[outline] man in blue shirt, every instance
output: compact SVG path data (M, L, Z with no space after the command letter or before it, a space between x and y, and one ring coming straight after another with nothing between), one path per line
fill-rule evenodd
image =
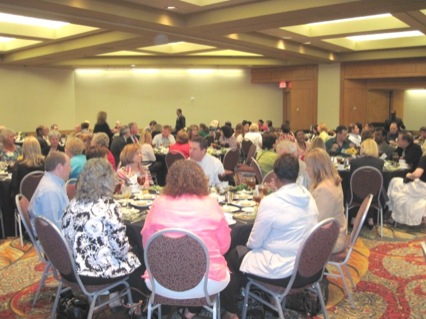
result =
M50 151L45 160L45 174L41 180L30 201L29 207L30 216L33 218L37 216L44 216L54 223L60 230L61 228L62 216L69 201L64 187L65 183L69 176L71 168L70 167L70 159L68 155L62 152L54 151Z

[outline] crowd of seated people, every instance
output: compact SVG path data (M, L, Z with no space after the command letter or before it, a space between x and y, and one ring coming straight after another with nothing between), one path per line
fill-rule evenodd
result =
M169 170L162 195L156 198L147 216L142 233L143 246L156 231L169 227L180 227L194 232L205 240L210 253L212 293L220 291L226 319L238 319L236 298L248 274L268 283L287 283L298 248L308 232L318 222L331 216L340 221L340 234L333 252L343 251L346 244L345 238L349 221L345 219L342 180L333 162L333 156L349 158L351 175L356 168L370 166L383 170L384 160L395 159L395 154L409 166L405 179L393 178L388 189L390 217L389 222L417 225L424 219L426 203L423 198L426 182L426 160L421 148L426 138L426 129L422 127L418 136L414 136L394 122L389 122L389 132L382 128L360 127L359 123L338 126L332 133L324 123L313 126L313 132L298 130L293 134L288 122L273 130L271 121L252 123L246 120L232 127L231 123L220 124L216 119L208 127L203 124L186 127L173 134L174 129L168 125L161 126L153 120L146 129L139 131L136 121L109 129L105 112L100 112L93 134L86 121L67 137L64 149L59 143L61 135L55 126L48 133L43 125L37 128L37 137L27 136L21 146L15 144L15 131L5 128L0 131L0 155L3 161L15 162L12 177L13 194L17 194L20 180L31 170L46 170L45 174L30 203L29 210L33 216L46 216L62 229L76 259L79 272L87 283L105 282L130 274L134 285L151 285L147 275L141 278L140 263L131 252L121 219L121 207L111 198L117 178L124 183L136 185L139 177L143 177L143 188L153 185L151 174L153 167L157 169L156 148L167 148L182 152L188 160L177 161ZM208 153L208 143L227 148L241 147L243 139L250 140L258 148L254 156L264 175L272 171L276 174L274 192L262 199L246 247L228 251L230 243L230 229L216 200L208 196L209 186L220 184L226 174L221 159ZM93 264L86 252L80 249L78 243L87 238L95 238L99 246L91 247L95 251L107 246L106 256L108 261L101 265ZM73 177L78 178L76 196L70 202L63 187L66 180ZM97 228L89 225L101 225L113 231L115 235L95 233ZM187 308L181 316L190 319L198 312L199 308ZM117 233L120 241L120 245L111 245ZM103 208L99 216L89 207ZM372 216L368 216L367 226L374 227ZM270 258L279 258L279 263L267 263ZM117 273L112 267L117 264L123 265ZM355 149L359 154L347 153L347 149ZM152 139L152 133L160 127L160 131ZM85 226L79 228L83 214ZM284 245L288 251L282 259ZM166 295L171 292L158 290Z

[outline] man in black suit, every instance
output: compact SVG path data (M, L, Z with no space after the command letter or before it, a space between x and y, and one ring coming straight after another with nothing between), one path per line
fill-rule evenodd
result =
M400 159L404 159L409 166L410 167L410 171L414 171L417 167L419 162L422 155L422 151L421 147L413 142L413 136L408 132L404 131L399 133L397 141L398 146L397 150L396 150L400 158Z
M127 140L127 144L133 144L131 143L138 144L140 139L140 138L138 126L136 122L130 122L128 126L129 132L130 132L128 137Z
M123 149L127 143L127 141L130 135L130 132L128 126L122 126L119 133L120 135L114 138L111 144L110 150L114 157L117 166L120 161L120 154Z
M389 118L385 120L384 127L387 132L389 132L390 127L391 123L395 122L397 124L398 130L398 131L406 129L405 128L405 126L401 118L397 117L396 115L396 111L394 110L392 110Z
M176 120L175 129L175 133L176 133L180 130L186 127L186 120L183 114L182 113L182 108L181 110L180 108L176 110L177 117Z

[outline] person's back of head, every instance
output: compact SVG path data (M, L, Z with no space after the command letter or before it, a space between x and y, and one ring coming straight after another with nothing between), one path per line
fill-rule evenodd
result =
M55 171L55 170L59 164L64 165L66 164L67 156L65 153L58 151L50 151L46 157L45 160L45 169L47 172L51 172Z
M320 137L315 137L310 146L310 149L319 148L326 150L324 149L326 149L324 140Z
M97 145L99 146L91 146L86 152L86 156L87 160L89 160L95 158L106 158L108 153L108 149L105 147L101 146Z
M291 131L290 127L288 123L283 123L281 126L281 131L286 134L289 134Z
M93 135L91 142L92 145L99 145L108 148L109 146L109 138L107 134L103 132L98 132Z
M371 138L367 138L369 139L366 139L361 143L360 154L366 156L374 157L378 157L379 155L378 147L376 142Z
M270 150L274 148L273 147L276 141L276 137L275 134L271 133L265 133L262 138L262 149L266 150Z
M70 157L82 154L85 148L84 142L80 139L76 137L69 137L66 142L65 145L65 150L66 152Z
M297 148L296 146L293 142L286 140L282 140L284 141L279 142L277 146L276 147L276 152L281 155L282 154L289 154L295 156L293 155L297 152Z
M273 170L277 177L282 183L286 184L291 183L295 183L299 173L299 163L298 159L293 156L289 154L283 154L278 157L275 161Z
M120 136L124 137L128 135L130 131L128 126L126 125L122 126L120 129L120 133L119 131Z
M107 113L103 111L99 111L101 112L98 112L97 119L97 124L102 124L106 123L107 115Z

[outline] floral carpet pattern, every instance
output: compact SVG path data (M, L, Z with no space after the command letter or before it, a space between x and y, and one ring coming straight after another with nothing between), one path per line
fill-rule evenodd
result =
M330 292L327 306L329 318L409 318L416 319L426 318L426 261L421 250L420 242L426 241L426 225L416 227L409 227L399 226L395 228L385 225L384 232L384 237L380 238L376 229L370 230L366 228L362 231L349 264L351 273L356 285L356 289L353 293L356 309L351 308L349 301L345 296L342 283L339 279L330 278ZM50 314L52 302L51 298L57 284L53 278L48 278L47 287L43 289L39 300L35 307L31 307L33 297L42 274L43 267L30 243L26 243L22 248L18 239L10 238L0 242L0 319L6 318L10 319L31 318L37 319L48 318ZM277 318L276 314L266 311L265 319ZM204 312L197 318L205 318L210 316ZM295 317L295 312L289 312L287 317L291 318ZM122 314L116 318L125 318ZM304 317L298 313L297 318ZM179 318L176 314L172 318ZM320 315L314 318L324 317Z

